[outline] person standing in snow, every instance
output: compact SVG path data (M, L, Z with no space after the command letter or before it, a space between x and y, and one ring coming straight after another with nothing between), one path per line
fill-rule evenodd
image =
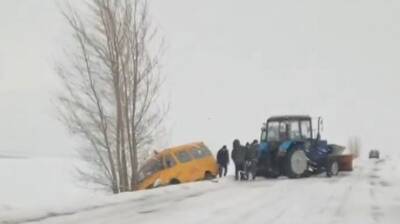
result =
M249 149L250 145L249 141L248 143L247 141L245 145L246 150Z
M246 156L245 158L247 166L247 172L249 175L250 173L253 180L254 180L256 175L257 169L257 165L259 157L259 145L257 140L254 140L249 146L246 151Z
M245 150L246 148L241 145L239 140L237 139L235 139L233 143L233 148L231 157L234 162L235 166L235 180L238 180L239 176L239 172L243 171L244 169L245 155L246 151Z
M219 166L219 177L226 176L227 174L227 169L229 162L229 152L225 144L217 153L217 162Z

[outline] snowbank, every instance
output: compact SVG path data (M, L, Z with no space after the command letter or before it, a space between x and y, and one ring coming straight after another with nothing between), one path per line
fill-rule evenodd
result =
M28 157L20 156L0 155L0 177L1 181L0 190L0 217L5 217L10 214L17 214L22 211L32 211L36 209L64 207L65 205L78 203L82 201L89 201L101 195L107 194L106 192L98 191L88 188L77 181L75 174L76 168L83 165L79 160L71 157Z

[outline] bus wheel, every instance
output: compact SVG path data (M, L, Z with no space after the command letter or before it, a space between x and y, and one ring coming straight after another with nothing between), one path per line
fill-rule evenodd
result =
M173 185L180 184L180 181L179 180L174 178L174 180L173 178L170 182L170 185Z
M206 180L210 180L215 178L213 174L212 176L212 173L210 171L206 171L205 174L204 179Z

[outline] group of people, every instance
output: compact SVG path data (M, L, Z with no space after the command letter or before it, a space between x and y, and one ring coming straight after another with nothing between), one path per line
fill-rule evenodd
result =
M259 152L258 149L259 145L257 140L254 140L251 144L247 142L244 147L237 138L233 143L233 147L231 155L233 161L235 166L235 180L242 179L250 179L248 178L254 179L256 176L257 168L257 164L259 156ZM228 168L228 165L230 161L229 156L229 152L225 144L217 153L217 162L219 166L219 177L226 176Z

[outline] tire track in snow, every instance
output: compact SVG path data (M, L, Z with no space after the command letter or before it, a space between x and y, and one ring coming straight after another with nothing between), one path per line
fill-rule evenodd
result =
M275 188L277 187L279 180L270 180L266 180L261 182L238 182L241 186L235 185L232 186L232 189L237 192L238 188L240 191L240 195L238 195L233 199L231 194L226 195L230 198L229 203L219 204L214 205L214 207L210 209L212 214L217 215L225 212L230 212L231 217L225 217L221 219L216 219L211 216L204 219L198 221L199 224L204 223L219 223L223 222L230 223L236 223L239 219L242 223L256 208L260 208L260 205L254 203L267 196L262 194L266 189ZM275 199L271 202L273 202L279 199L279 195L277 195ZM269 184L264 184L268 181L272 181ZM267 198L267 200L271 200L271 198ZM254 184L258 184L255 187ZM235 214L232 214L233 210ZM263 185L258 185L260 183Z
M372 202L370 206L371 213L370 213L372 218L376 223L380 223L382 218L384 218L384 214L381 206L377 196L377 190L378 192L380 187L385 187L390 186L389 182L382 180L382 177L380 177L379 172L381 172L382 168L382 166L386 165L387 161L387 159L381 159L374 161L373 166L373 167L370 172L371 174L369 175L370 181L370 195Z
M322 218L327 218L331 220L326 223L335 224L341 224L345 223L346 218L347 214L347 211L349 211L348 204L354 191L358 186L358 185L362 184L363 178L365 172L362 166L348 174L342 183L336 186L338 188L334 190L333 189L331 194L328 198L328 201L323 201L320 203L324 205L323 211L324 211Z
M345 175L341 174L340 176L334 177L325 181L321 180L320 184L322 189L326 189L330 193L327 195L322 197L317 194L313 192L310 193L310 198L314 199L309 203L313 203L312 204L305 215L300 219L305 221L303 223L321 223L321 220L326 220L330 217L334 216L333 212L337 211L337 199L338 195L344 194L348 189L351 183L345 183L350 181L349 175ZM343 189L343 185L347 185L347 187ZM331 180L336 179L333 181Z
M264 188L264 192L259 192L260 195L255 195L255 197L249 201L250 206L247 206L245 210L235 213L232 219L224 220L228 223L258 223L263 220L267 223L272 224L277 222L282 224L284 217L289 217L292 210L299 207L301 203L303 195L297 193L302 192L316 183L310 178L306 178L304 179L285 179L275 180L277 181L275 189ZM270 193L270 195L264 196L265 191ZM293 200L285 200L290 197ZM274 198L267 197L272 195ZM280 192L277 195L276 192Z

